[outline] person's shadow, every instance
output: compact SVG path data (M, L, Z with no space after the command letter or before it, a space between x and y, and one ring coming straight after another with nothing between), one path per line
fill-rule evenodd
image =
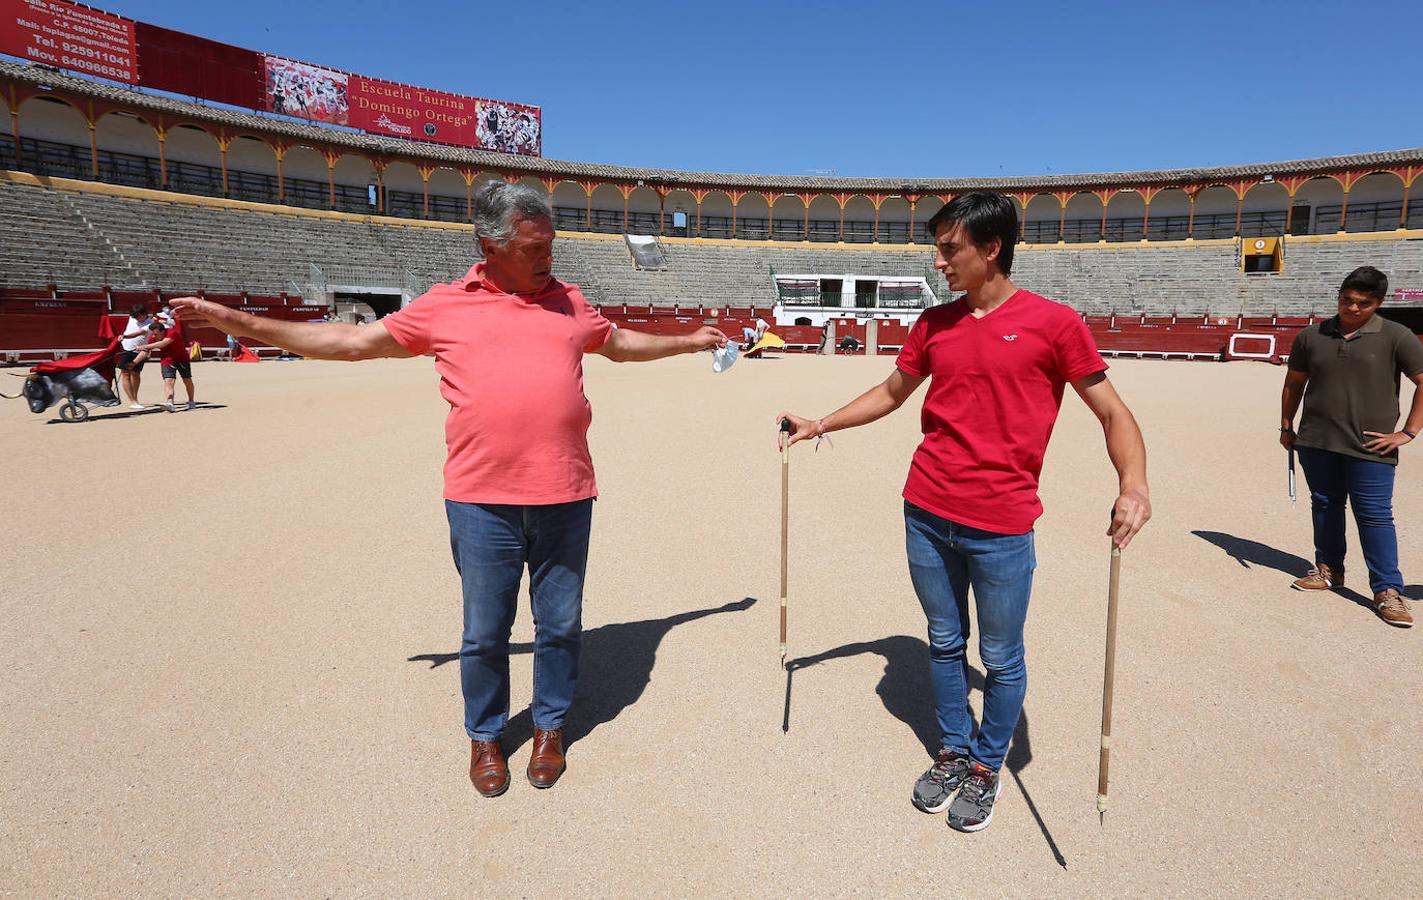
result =
M935 719L933 696L929 675L929 647L923 639L902 635L895 635L874 641L852 643L812 656L788 660L783 730L789 731L792 678L794 673L826 662L870 653L882 657L885 662L883 674L875 690L889 713L909 727L931 758L938 752L941 736ZM1015 730L1004 765L1013 777L1057 863L1065 870L1067 863L1023 782L1021 773L1032 760L1032 754L1028 717L1025 710ZM984 677L976 668L969 666L970 690L983 691Z
M167 414L166 409L156 404L149 404L142 410L130 410L125 407L116 412L93 413L106 407L99 404L88 404L91 414L81 423L71 423L57 417L48 419L44 424L53 425L83 424L123 420L136 417ZM178 409L185 413L226 409L226 405L213 403L198 403L192 411L184 408L183 401L179 401ZM107 408L116 408L118 404L113 404Z
M1312 566L1309 560L1256 541L1239 537L1226 533L1204 530L1193 530L1192 534L1220 548L1245 569L1257 566L1274 569L1294 578L1304 577ZM1348 587L1335 588L1332 592L1372 612L1376 609L1370 599ZM1403 594L1416 600L1423 596L1423 586L1411 585L1404 588Z
M745 611L757 602L755 598L748 597L717 607L687 611L663 618L608 624L584 631L580 659L580 673L574 700L564 727L565 749L592 733L598 726L613 721L625 709L639 700L650 681L660 643L672 628L712 615ZM503 735L505 754L512 754L533 737L532 711L526 708L510 719ZM412 662L429 662L431 669L459 660L459 652L418 654L407 658ZM532 642L510 644L510 654L533 653Z

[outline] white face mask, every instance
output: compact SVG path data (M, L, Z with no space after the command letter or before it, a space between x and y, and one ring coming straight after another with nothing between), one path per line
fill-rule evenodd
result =
M712 368L714 373L722 373L731 367L739 356L739 345L734 341L728 341L724 347L716 348L713 352Z

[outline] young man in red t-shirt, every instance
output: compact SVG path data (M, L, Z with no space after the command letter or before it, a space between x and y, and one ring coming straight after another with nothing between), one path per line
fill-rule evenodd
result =
M1120 484L1108 533L1124 548L1150 517L1144 442L1134 418L1105 376L1106 367L1082 319L1072 309L1016 287L1009 278L1018 228L1016 208L1004 194L972 191L944 206L926 225L936 244L935 266L962 298L923 312L898 357L895 371L883 382L835 412L817 420L781 413L792 424L791 443L872 422L898 409L927 378L931 383L922 411L923 441L913 457L903 496L910 577L927 618L932 682L942 743L932 767L915 783L912 802L926 813L949 809L948 824L959 831L976 832L989 824L1000 788L999 770L1021 713L1026 687L1023 634L1035 563L1033 524L1043 511L1037 491L1044 453L1068 383L1100 419ZM978 614L980 655L986 668L983 716L976 737L968 704L968 599L971 586Z
M192 410L196 408L194 386L191 374L191 362L185 334L181 323L171 317L164 319L161 315L157 320L165 330L152 346L160 351L161 373L165 389L165 407L169 413L175 410L175 384L178 377L182 378L187 395L187 409Z

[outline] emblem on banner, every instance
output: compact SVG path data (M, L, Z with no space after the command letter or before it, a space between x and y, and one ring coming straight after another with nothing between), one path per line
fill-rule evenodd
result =
M379 127L386 129L394 133L406 135L410 135L414 132L410 126L398 124L383 113L376 119L375 124Z
M437 128L435 124L430 122L426 122L423 128L424 134L428 137L434 137L437 132Z

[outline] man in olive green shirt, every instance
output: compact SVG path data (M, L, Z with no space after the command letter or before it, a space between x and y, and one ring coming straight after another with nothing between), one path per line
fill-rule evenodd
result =
M1339 292L1338 315L1298 333L1291 350L1282 397L1281 444L1298 452L1311 493L1316 565L1292 586L1301 590L1328 590L1344 584L1345 504L1352 502L1377 613L1389 624L1409 628L1414 621L1401 592L1403 587L1392 508L1392 497L1399 447L1411 442L1423 427L1423 390L1416 389L1403 430L1393 431L1399 419L1400 374L1423 387L1423 343L1406 327L1376 314L1389 288L1385 274L1367 265L1347 275ZM1292 425L1302 397L1305 404L1297 435Z

